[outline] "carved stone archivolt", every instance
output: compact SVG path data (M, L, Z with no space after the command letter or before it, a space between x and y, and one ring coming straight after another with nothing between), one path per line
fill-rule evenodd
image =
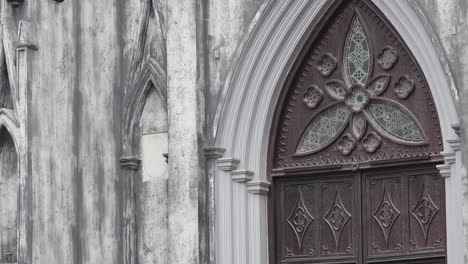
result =
M437 112L426 80L415 60L390 25L364 4L351 4L342 9L340 14L331 20L327 29L323 31L310 46L307 55L299 60L301 64L290 77L279 107L278 123L279 127L276 138L274 161L274 168L306 167L339 164L349 164L377 160L398 159L410 157L428 156L439 153L442 149L441 132ZM301 98L302 103L296 102Z

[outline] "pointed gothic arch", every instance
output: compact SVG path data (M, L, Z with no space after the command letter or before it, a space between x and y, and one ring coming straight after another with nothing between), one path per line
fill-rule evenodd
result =
M140 186L141 176L141 154L140 145L142 138L139 127L148 97L153 92L156 96L160 97L165 114L167 114L167 98L166 73L159 63L154 58L150 58L142 65L136 64L132 67L131 84L128 89L128 97L126 97L124 104L124 112L122 130L122 155L120 159L120 166L125 170L123 187L125 192L123 218L125 222L125 230L123 234L123 248L124 262L129 264L138 262L138 238L137 221L136 217L139 206L136 194L136 189Z
M19 255L19 227L19 210L20 208L18 202L20 186L19 167L19 156L14 141L6 127L2 126L0 129L0 200L1 207L0 235L0 253L1 251L0 261L5 262L17 262Z
M212 145L226 149L225 156L217 160L218 168L216 179L217 194L215 199L217 205L216 220L217 224L216 255L217 261L224 263L232 263L234 258L243 260L247 263L267 263L268 257L267 251L268 245L266 222L267 197L257 194L267 194L269 190L269 182L267 178L267 160L269 131L272 123L274 110L288 73L302 48L319 20L324 16L325 10L332 8L340 1L271 1L264 5L261 9L237 53L237 62L229 75L224 88L218 109L214 131L215 139ZM453 175L445 178L446 188L451 190L461 182L464 170L459 150L461 140L452 126L459 123L456 108L457 97L450 75L437 51L437 45L419 16L406 1L393 1L373 0L375 4L396 29L415 57L427 78L439 115L446 164L439 166L444 176ZM462 263L464 254L463 243L463 225L459 216L447 219L449 236L447 240L449 263ZM447 215L460 215L462 194L458 191L447 196ZM231 219L233 215L239 213L246 216L246 220L234 223ZM250 241L247 249L245 241ZM246 203L246 207L237 203Z
M10 100L12 104L11 110L15 111L15 116L19 109L19 104L20 104L19 100L17 80L17 75L15 63L14 64L15 54L14 47L12 46L13 42L11 40L6 28L4 26L1 31L1 35L0 48L2 50L0 54L0 62L6 70L4 73L5 77L8 79L8 83L10 92L9 91Z
M134 142L135 135L134 131L140 121L149 91L154 87L164 103L164 108L167 109L167 98L166 75L164 70L154 58L150 58L144 65L141 71L135 80L135 82L130 91L128 99L125 104L125 108L123 131L123 150L122 148L123 157L133 157L138 154L138 142Z

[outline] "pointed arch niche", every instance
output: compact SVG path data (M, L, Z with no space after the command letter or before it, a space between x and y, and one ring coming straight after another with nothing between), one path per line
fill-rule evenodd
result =
M26 120L27 114L26 93L28 85L27 65L29 49L23 45L26 41L23 30L28 24L21 20L18 26L18 36L14 35L11 24L5 22L0 33L0 216L0 263L18 263L29 262L31 241L30 236L32 232L31 216L32 196L31 188L32 180L28 171L27 139ZM23 43L14 44L11 38L23 40ZM9 18L8 14L4 16L5 20Z
M0 130L0 255L0 262L10 263L11 262L17 262L17 257L18 247L17 243L18 227L18 200L19 184L18 161L18 153L17 155L15 144L11 136L5 127L1 127Z
M149 263L165 258L167 214L167 174L168 132L166 77L164 71L156 60L150 58L137 73L125 104L126 111L124 118L121 166L126 172L124 176L125 202L124 218L126 225L124 235L124 252L126 263Z
M276 263L268 250L276 246L267 229L275 226L269 220L271 184L269 176L272 166L268 159L271 129L274 124L274 113L280 103L280 97L289 75L305 47L315 40L319 29L342 4L350 1L319 0L315 1L299 0L295 1L270 1L262 7L237 54L238 61L227 79L216 115L217 119L213 133L215 137L213 148L225 150L223 155L216 160L215 189L215 227L216 262L226 264L238 263L257 264ZM424 127L425 134L412 139L418 143L412 145L416 148L427 148L428 137L434 138L434 154L441 154L443 163L437 167L443 177L438 179L445 182L446 198L446 213L447 237L446 242L448 263L464 263L464 244L462 214L463 201L462 182L465 172L461 157L460 148L461 141L457 132L458 116L456 109L457 95L449 72L445 70L444 60L437 51L438 44L433 42L436 38L424 20L407 1L365 0L357 2L370 5L390 23L415 59L427 81L427 88L433 98L436 111L434 120L438 119L439 136L435 135L433 130ZM323 67L310 67L323 76L341 75L342 62L337 60L337 68L333 70L329 67L340 55L332 54L324 59ZM311 89L305 101L302 94L296 94L298 103L307 104L309 109L320 107L318 98L329 96L311 87L306 87ZM333 204L348 207L348 200L341 195L335 195L338 189L330 184L330 200ZM390 88L397 90L391 95L400 100L416 95L415 91L403 91L394 85L399 81L392 79ZM391 63L385 59L379 64L380 51L372 51L374 67L389 68ZM355 74L353 80L340 80L348 86L367 84L361 74ZM353 131L349 131L349 138L363 140L368 135L357 128L353 137ZM316 150L308 151L292 153L295 157L307 159ZM294 200L296 206L309 201L311 197L297 196ZM386 194L378 197L379 201L388 201L391 189L383 189ZM324 217L313 216L316 222L323 218L331 220L332 211L324 212ZM392 136L380 134L373 132L383 140L389 140ZM430 191L420 186L421 198ZM302 220L312 219L304 210ZM311 123L314 115L310 115L304 123ZM335 100L342 102L341 95L337 92ZM380 82L369 77L369 84L374 88L372 82ZM370 122L367 127L374 129L377 125ZM296 241L302 241L303 236L295 236ZM347 169L353 172L352 161ZM296 145L301 140L298 134ZM360 31L355 22L356 31ZM347 74L354 74L354 69ZM370 153L375 150L369 147ZM400 213L408 213L398 209Z

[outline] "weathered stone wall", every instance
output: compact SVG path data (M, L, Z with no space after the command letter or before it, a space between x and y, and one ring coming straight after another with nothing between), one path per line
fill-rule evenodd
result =
M120 1L116 0L92 1L85 0L56 3L52 1L28 1L20 7L12 11L15 17L13 25L22 19L31 21L38 49L32 52L29 119L31 166L33 193L33 210L30 214L34 220L32 239L32 263L123 263L121 234L123 230L122 215L123 181L119 163L121 155L121 133L124 93L128 80L133 51L138 37L141 1ZM185 180L200 177L202 159L200 155L204 140L200 121L204 120L204 109L198 106L205 87L198 84L199 65L203 64L208 73L207 87L211 87L206 94L207 98L217 98L221 86L232 64L234 55L258 8L262 1L207 1L199 4L203 9L178 9L176 2L160 1L162 15L168 13L172 23L168 30L171 45L168 49L173 77L169 81L173 96L170 107L172 129L177 131L171 135L173 152L183 151L182 155L172 155L174 174L179 174L182 178L172 183L172 200L184 204L190 208L199 200L185 202L198 187L198 181L184 184ZM194 210L190 225L175 224L183 220L185 224L190 215L184 208L174 207L172 220L174 233L180 233L181 227L191 238L199 232L196 221L199 212ZM193 249L183 246L186 240L182 233L180 238L171 240L171 246L183 247L173 261L186 260L196 262L194 254L198 254L198 244L191 245ZM148 35L149 42L156 46L161 39L150 26ZM156 213L139 214L149 221L140 225L145 228L155 228L151 223ZM180 31L177 23L187 16L196 20L187 21L185 26L193 26ZM191 111L194 115L191 119L199 121L188 127L185 119ZM158 54L159 48L144 51L164 59L165 54ZM192 72L192 79L187 75L177 75L183 67ZM213 113L218 99L206 102L212 106L208 112ZM185 100L190 104L182 103L180 94L193 94ZM142 195L151 199L153 192L146 189ZM199 48L206 47L206 57L200 57ZM206 32L207 39L199 39L199 32ZM183 44L195 53L179 48ZM2 8L12 8L5 1ZM186 1L187 6L194 5L194 1ZM185 169L175 164L186 164ZM206 21L198 20L203 15Z
M31 171L33 182L33 219L32 263L123 263L121 234L122 230L121 212L122 208L121 174L119 169L121 120L123 91L129 63L128 50L134 40L136 17L139 11L137 1L120 1L114 0L86 1L65 1L59 4L53 1L29 1L17 10L27 9L29 13L24 18L32 21L39 50L32 52L30 95L29 129L30 133Z
M63 264L123 263L122 235L124 224L122 219L123 201L123 175L120 168L123 103L129 76L133 51L138 37L141 0L66 0L62 3L46 0L29 1L12 12L13 16L2 19L4 25L17 23L19 19L31 20L38 50L31 53L28 127L33 199L31 215L33 220L32 249L32 263ZM146 51L166 62L166 54L161 54L159 45L167 46L170 145L169 200L169 263L197 263L205 247L199 244L204 242L206 229L199 217L205 209L202 146L210 146L216 129L214 121L226 79L235 66L237 56L242 50L244 41L252 31L258 11L267 0L191 0L169 1L160 1L167 42L150 27L150 42L156 48ZM413 4L422 11L440 43L441 54L447 58L447 67L453 74L454 85L459 91L462 128L468 126L468 91L465 87L468 82L468 57L467 0L415 0ZM147 195L148 201L141 201L145 207L156 211L158 206L147 203L154 197L160 198L149 183L142 188L143 196ZM148 221L141 224L144 228L158 228L152 224L157 213L139 212ZM2 9L12 8L3 0ZM150 247L148 261L154 257ZM468 208L465 220L468 227Z
M435 1L431 0L418 0L413 2L414 9L420 14L421 18L429 29L433 30L435 41L438 45L440 56L448 73L452 74L453 85L455 90L454 94L459 98L458 105L459 116L461 117L460 124L462 134L462 138L468 138L468 106L468 26L468 0L455 0L447 1L439 0ZM450 177L463 177L462 181L465 185L458 188L462 188L465 196L463 208L458 208L464 212L463 220L465 228L465 244L460 246L457 250L465 249L465 263L468 263L468 183L466 175L453 175ZM462 153L465 164L468 162L468 142L463 139L462 146ZM446 195L451 195L449 190Z

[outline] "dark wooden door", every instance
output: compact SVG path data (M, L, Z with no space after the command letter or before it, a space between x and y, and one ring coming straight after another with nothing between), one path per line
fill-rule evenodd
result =
M271 131L269 155L269 173L274 186L270 208L271 263L445 263L445 212L444 183L434 164L441 160L442 138L439 119L428 83L416 59L391 24L370 0L337 0L326 2L329 8L321 14L289 74L279 99Z
M445 204L444 183L434 164L415 164L394 168L390 167L338 173L324 172L300 176L289 175L275 179L273 195L275 216L275 257L275 263L445 263Z

